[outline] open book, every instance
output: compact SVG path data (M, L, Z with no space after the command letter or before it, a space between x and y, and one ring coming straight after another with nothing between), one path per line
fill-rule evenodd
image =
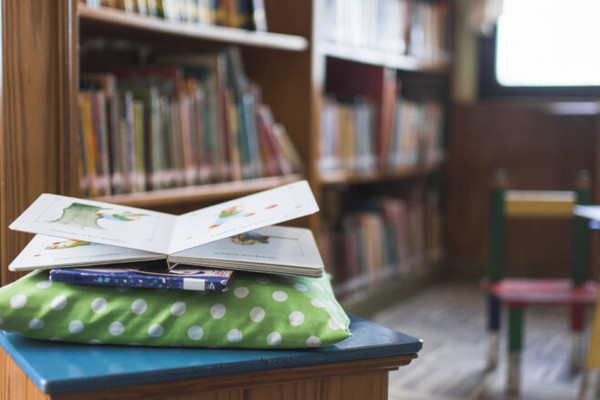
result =
M320 276L323 272L323 264L312 233L306 229L277 226L273 225L317 212L318 208L307 181L300 181L187 213L179 216L142 209L49 194L43 194L10 225L11 229L38 234L9 266L14 272L42 268L95 266L109 264L166 259L170 266L179 263L197 266L270 273Z

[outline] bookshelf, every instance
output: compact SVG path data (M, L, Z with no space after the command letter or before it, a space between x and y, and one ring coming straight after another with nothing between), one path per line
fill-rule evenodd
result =
M8 224L42 192L82 196L79 180L78 99L80 74L144 59L155 48L191 52L204 51L232 45L240 49L246 75L260 86L262 101L271 107L276 120L285 127L305 167L301 173L229 182L221 182L135 193L95 196L99 200L175 213L196 209L199 205L227 199L302 179L308 179L318 201L324 204L330 191L348 188L368 192L374 188L398 187L397 193L408 193L412 187L425 185L442 171L445 157L442 151L435 159L415 164L361 171L342 169L322 171L320 165L322 107L325 93L343 86L327 78L329 73L348 69L364 81L374 78L379 86L366 88L379 105L396 97L398 82L406 82L404 74L432 77L446 82L450 65L448 54L424 55L408 51L395 55L384 49L357 48L351 44L322 40L320 2L301 2L264 0L269 32L255 32L234 28L175 22L113 9L90 7L76 0L55 0L39 3L33 0L7 0L3 14L3 115L0 171L3 184L0 188L1 257L4 267L20 251L31 236L7 230ZM310 227L318 236L327 224L325 212L301 220L298 224ZM369 287L369 277L364 276L345 286L354 291ZM435 255L425 255L414 263L429 264L440 258L438 248ZM3 268L1 274L3 284L18 277ZM379 130L384 117L378 109L375 119ZM378 272L386 280L388 272Z
M322 253L334 278L336 291L348 309L358 313L366 313L365 302L380 306L392 294L407 291L408 286L422 282L438 272L443 255L441 202L443 173L446 156L444 148L445 122L450 66L449 39L450 2L403 1L379 3L379 13L367 2L348 2L329 0L316 10L315 69L314 77L320 102L321 124L318 130L319 154L316 160L318 167L316 177L322 200L322 214L319 227ZM399 16L399 27L386 23L389 15ZM412 120L412 128L404 127L400 121ZM385 40L376 40L377 34Z

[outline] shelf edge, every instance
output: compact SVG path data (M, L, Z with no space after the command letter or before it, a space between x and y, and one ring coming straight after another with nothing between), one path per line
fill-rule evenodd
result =
M308 48L308 42L304 37L270 32L259 32L227 27L206 25L186 22L174 22L151 16L139 15L116 9L112 9L104 7L95 9L79 2L78 7L78 16L82 19L117 26L122 26L137 29L180 36L251 46L301 52Z
M140 207L170 206L195 202L203 202L235 197L268 189L305 179L302 175L296 174L290 175L264 178L242 181L226 182L187 187L167 189L129 194L105 196L93 198L93 200L129 206Z

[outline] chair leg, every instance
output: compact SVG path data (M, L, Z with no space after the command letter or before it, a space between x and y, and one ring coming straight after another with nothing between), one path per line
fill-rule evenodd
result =
M581 369L583 364L584 344L584 333L585 305L581 304L574 304L571 308L571 321L572 343L571 360L570 364L571 373L578 373Z
M498 363L499 332L500 324L501 304L497 297L490 294L488 298L488 356L486 369L491 370L495 369Z
M523 332L523 307L518 305L509 305L509 351L508 360L507 383L507 392L511 395L519 394L520 384L520 368Z
M600 301L600 293L595 308L594 317L590 334L585 364L585 368L579 394L579 399L586 400L591 399L595 399L599 389L600 361L600 309L598 301Z
M599 387L600 377L600 370L596 369L586 369L583 374L580 390L577 400L594 400L598 398Z

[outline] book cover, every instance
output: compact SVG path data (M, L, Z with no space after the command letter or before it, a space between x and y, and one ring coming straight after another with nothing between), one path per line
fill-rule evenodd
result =
M136 208L49 194L43 194L22 214L10 225L11 229L85 242L100 244L144 252L140 260L150 257L167 258L181 256L180 252L233 236L318 212L318 206L306 181L300 181L194 211L178 216ZM9 268L23 270L27 265L19 256ZM322 265L309 268L306 273L320 276L323 269ZM26 246L23 257L35 256L35 250ZM185 263L206 265L201 261L189 256ZM252 259L241 259L238 268L245 262L252 263ZM99 255L88 261L97 265ZM180 258L172 262L181 262ZM82 259L80 265L86 265Z
M226 289L233 275L233 271L183 266L176 266L169 269L165 263L155 263L154 265L144 266L132 266L123 267L116 265L103 268L59 268L50 270L50 281L89 285L147 288L177 290L208 291L222 291Z

